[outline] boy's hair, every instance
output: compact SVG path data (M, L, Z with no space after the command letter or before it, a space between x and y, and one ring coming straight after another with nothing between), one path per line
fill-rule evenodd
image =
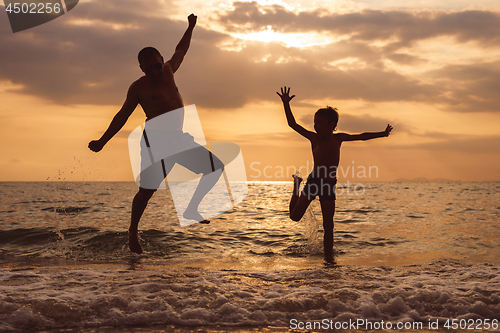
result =
M330 106L325 107L327 108L322 108L317 111L316 114L324 116L327 119L328 123L334 123L334 129L336 129L338 122L339 118L339 114L338 113L337 108L333 108Z
M153 47L145 47L140 51L138 55L138 59L139 63L142 63L143 60L148 59L154 56L155 55L161 56L160 52L155 48Z

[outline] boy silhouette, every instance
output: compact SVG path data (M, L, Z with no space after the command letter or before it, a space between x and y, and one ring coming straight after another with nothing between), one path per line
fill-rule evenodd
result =
M177 120L168 124L168 128L156 129L166 133L165 145L175 145L180 142L191 149L155 163L147 168L142 168L139 189L132 202L131 221L129 232L129 247L131 251L139 254L143 252L138 236L138 225L141 217L150 199L170 171L177 162L195 173L203 175L183 216L187 219L192 219L202 223L208 223L198 211L198 206L203 198L217 182L221 175L223 170L222 162L203 147L195 143L193 137L188 134L182 132L183 120L183 112L177 111L185 106L174 80L174 74L181 64L188 49L197 18L193 13L188 18L188 27L177 46L171 59L165 62L158 50L152 47L146 47L139 52L138 59L141 70L146 74L131 84L125 101L119 112L114 117L108 128L99 140L91 141L88 146L93 152L99 152L104 146L125 124L127 120L140 103L147 117L146 122L155 123L153 119L173 110L177 110L174 115ZM141 147L141 157L147 156L150 147L145 131L143 137L147 147ZM210 159L200 157L210 155Z
M367 132L359 134L333 133L336 128L339 116L336 108L329 107L318 110L314 116L314 132L307 130L296 122L291 110L290 102L296 95L290 96L290 89L285 86L281 90L281 94L277 92L283 103L288 125L298 133L309 140L311 144L314 165L302 192L298 193L302 178L294 174L294 187L289 206L290 219L298 222L303 216L312 200L319 196L323 218L324 238L324 251L325 259L330 263L333 259L333 232L334 224L333 219L335 211L335 187L337 180L337 169L339 164L341 144L346 141L368 140L388 136L393 128L389 124L383 132Z

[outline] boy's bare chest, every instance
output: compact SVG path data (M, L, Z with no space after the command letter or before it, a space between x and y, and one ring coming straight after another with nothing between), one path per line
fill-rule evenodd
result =
M335 152L340 150L340 141L339 141L332 137L331 139L326 140L318 139L311 142L312 148L313 153L319 154L324 153L322 152L331 154Z
M316 140L311 142L312 146L312 150L314 162L315 166L322 166L331 167L338 166L340 158L340 142L335 139L331 140Z

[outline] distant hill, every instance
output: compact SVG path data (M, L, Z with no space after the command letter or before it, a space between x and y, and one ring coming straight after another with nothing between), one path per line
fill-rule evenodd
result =
M410 179L404 178L399 178L393 181L396 182L460 182L460 180L455 180L443 178L436 178L430 179L423 177L419 177Z

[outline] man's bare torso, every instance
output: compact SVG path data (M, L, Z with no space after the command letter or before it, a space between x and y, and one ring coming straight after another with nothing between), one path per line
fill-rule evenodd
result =
M339 164L341 141L333 134L325 139L316 134L311 141L314 164L314 173L316 177L328 179L336 179L336 172Z
M184 106L182 98L174 80L174 76L170 65L167 61L164 65L163 75L160 81L156 82L144 76L134 82L132 86L140 104L144 111L148 120L165 113L182 107Z

